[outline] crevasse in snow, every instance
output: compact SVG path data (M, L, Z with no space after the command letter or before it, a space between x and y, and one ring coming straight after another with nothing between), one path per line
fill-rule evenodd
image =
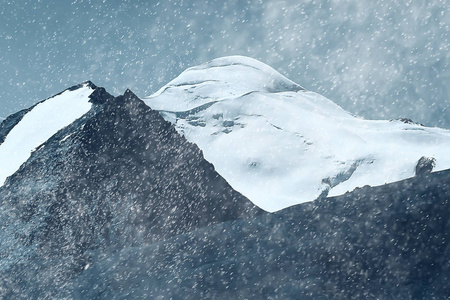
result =
M178 131L201 148L205 157L228 182L234 188L266 211L276 211L292 205L326 196L335 196L365 185L375 186L408 178L414 176L417 162L423 156L436 158L436 170L450 169L450 131L396 121L365 120L353 116L331 101L313 92L307 91L297 84L286 78L267 65L250 58L239 56L232 56L219 59L188 69L154 94L144 99L147 105L161 112L166 119L173 123Z

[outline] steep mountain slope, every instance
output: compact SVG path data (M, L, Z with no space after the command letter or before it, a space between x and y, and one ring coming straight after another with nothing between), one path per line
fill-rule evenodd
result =
M29 109L20 112L10 117L2 123L0 131L0 185L3 185L6 178L16 172L21 165L29 158L32 151L47 140L59 130L68 125L89 111L91 104L88 100L94 89L87 83L72 89L68 89L63 92L37 104Z
M450 131L436 128L427 128L406 120L386 121L373 121L356 118L329 100L315 93L307 91L262 63L250 58L236 56L221 58L187 70L152 96L144 99L147 105L161 112L165 119L173 123L179 132L202 149L206 158L231 185L258 206L268 211L275 211L299 203L327 196L335 196L365 185L376 186L413 177L419 160L423 157L435 160L435 171L450 168Z
M319 200L294 206L273 214L269 213L244 220L237 220L208 226L153 244L136 244L112 251L108 249L92 250L83 270L71 276L62 276L58 271L65 262L61 257L51 260L36 260L32 263L15 265L10 273L0 273L1 284L0 295L49 298L90 299L326 299L447 299L450 294L450 266L448 258L450 254L449 220L450 210L450 171L442 171L374 188L366 187L338 197Z
M79 93L88 95L89 111L68 125L58 130L42 144L33 150L30 157L20 167L18 171L11 175L0 189L0 221L2 228L0 235L0 247L2 255L0 270L6 270L13 265L34 257L65 257L70 263L68 270L76 271L84 267L86 258L84 254L88 249L111 247L118 248L129 245L150 243L201 227L238 218L247 217L262 213L250 201L235 191L214 171L214 167L204 159L200 150L177 133L170 123L163 120L159 113L150 109L130 91L119 97L112 97L104 89L95 87L91 82L67 90L60 95L75 95L72 101L78 101ZM8 142L11 135L25 134L25 142L30 130L23 129L30 114L34 113L39 105L24 115L9 133L1 147ZM55 109L49 109L33 120L44 121L54 118ZM56 97L40 103L52 105L58 100L62 106L67 102ZM17 127L24 131L16 133Z
M118 263L105 261L91 267L77 282L81 287L77 292L84 296L93 297L101 292L107 297L120 294L127 295L133 290L140 296L147 295L151 298L183 295L184 299L425 299L446 299L450 294L450 265L448 259L450 252L449 222L450 204L450 170L378 187L359 189L339 197L315 201L295 206L273 214L268 214L248 220L229 222L192 232L161 243L138 249L125 249L114 257L121 260L123 267L113 268ZM96 291L91 283L100 274L109 273ZM114 278L124 278L129 269L135 270L125 281Z

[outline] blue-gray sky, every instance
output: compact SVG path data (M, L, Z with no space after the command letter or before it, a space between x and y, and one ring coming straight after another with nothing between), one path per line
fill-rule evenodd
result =
M280 0L263 1L225 0L194 1L190 0L132 1L94 0L48 1L44 0L16 1L0 0L0 75L0 117L4 117L82 81L89 80L117 95L129 87L140 97L148 96L187 68L218 57L237 54L249 56L265 62L304 87L322 94L354 114L370 119L408 117L426 125L450 128L450 48L450 5L447 0L381 1L359 0L308 0L302 1Z

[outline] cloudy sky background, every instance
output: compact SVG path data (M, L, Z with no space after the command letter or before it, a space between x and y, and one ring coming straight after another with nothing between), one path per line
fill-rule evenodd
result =
M83 81L90 80L116 95L129 88L141 97L150 95L187 68L221 56L246 55L265 62L304 87L322 94L352 113L368 119L387 119L407 117L426 125L450 128L450 40L450 5L447 0L381 1L359 0L307 0L303 1L283 0L258 1L224 0L195 1L190 0L132 1L90 1L86 0L58 1L0 1L0 75L0 118L6 116Z

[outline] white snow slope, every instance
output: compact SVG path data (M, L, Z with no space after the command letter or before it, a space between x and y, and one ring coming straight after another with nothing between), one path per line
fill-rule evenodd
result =
M375 121L356 118L331 101L313 92L307 91L263 63L247 57L234 56L216 59L202 65L188 69L153 95L144 99L147 105L161 112L164 118L174 124L179 132L202 149L205 157L228 182L234 188L263 209L272 212L303 202L314 200L321 196L335 196L365 185L376 186L405 179L414 176L417 163L422 156L436 158L435 171L450 168L450 131L396 121Z
M89 103L89 97L94 90L85 83L83 86L73 91L67 90L62 93L36 105L33 109L25 114L20 122L9 132L4 141L0 146L0 186L2 186L7 178L16 172L23 163L27 161L33 151L57 132L85 114L91 107L91 103Z

